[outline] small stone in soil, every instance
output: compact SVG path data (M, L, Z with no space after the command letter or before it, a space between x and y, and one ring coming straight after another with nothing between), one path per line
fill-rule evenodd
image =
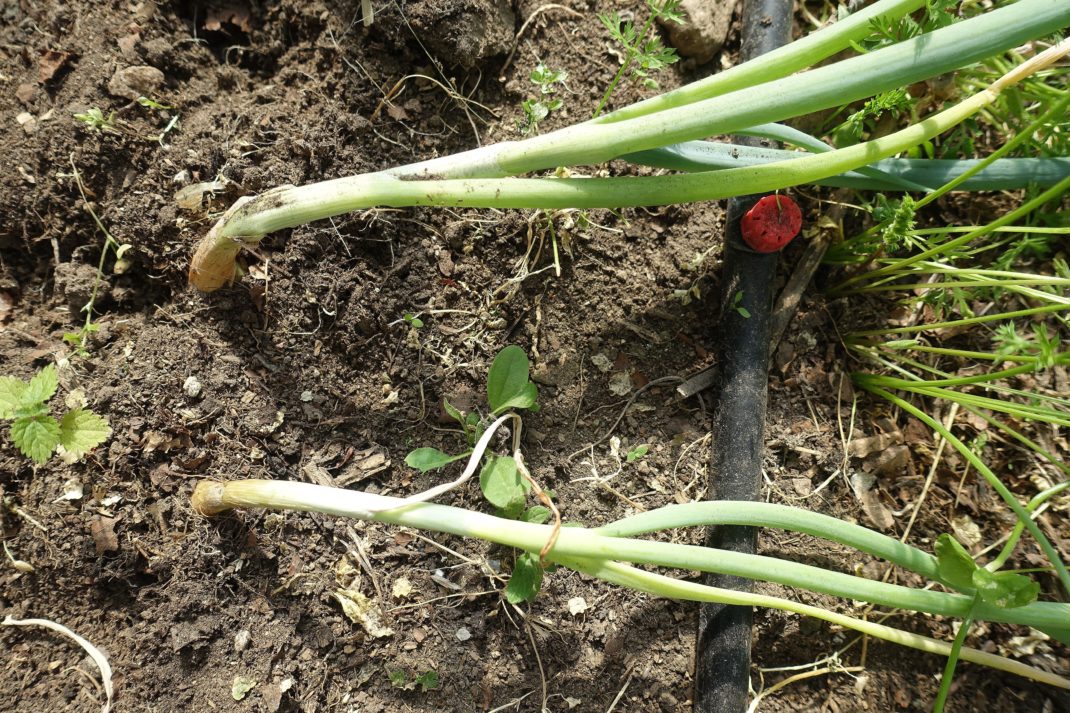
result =
M197 398L202 393L203 387L197 376L189 376L185 381L183 385L183 392L190 398Z

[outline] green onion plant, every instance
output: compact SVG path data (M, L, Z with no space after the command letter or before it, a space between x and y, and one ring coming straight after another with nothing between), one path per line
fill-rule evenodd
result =
M895 133L833 151L768 164L689 174L600 178L518 178L523 174L561 167L588 165L719 134L730 133L838 106L940 75L1053 33L1070 24L1070 4L1062 0L1024 0L906 40L813 69L791 74L856 43L872 31L871 21L900 17L924 4L920 1L882 0L861 13L778 50L703 81L580 124L519 141L494 144L469 151L386 170L297 187L283 186L233 204L199 244L190 265L190 282L204 291L217 289L234 278L235 258L242 247L256 244L267 233L346 212L380 206L460 206L498 208L620 208L711 200L810 183L859 169L930 140L992 104L1005 89L1046 68L1070 51L1070 44L1063 42L1030 58L960 102Z

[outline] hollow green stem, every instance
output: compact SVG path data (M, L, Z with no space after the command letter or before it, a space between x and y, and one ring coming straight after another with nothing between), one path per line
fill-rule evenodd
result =
M940 687L932 709L932 713L943 713L944 707L951 688L952 681L957 662L962 654L966 637L973 622L973 607L962 622L954 640L944 669ZM974 601L975 606L979 600L979 597L975 596Z
M933 323L884 328L880 329L864 330L852 333L853 337L857 338L895 334L903 334L966 326L1004 320L1013 320L1018 318L1067 310L1067 306L1060 304L1049 304L1043 306L1018 310Z
M962 377L955 377L923 381L919 382L891 377L867 375L860 375L860 379L886 387L894 388L909 387L915 387L920 384L926 387L937 387L960 386L990 382L1030 373L1036 370L1035 365L1027 364L1020 366L993 372ZM1055 363L1063 363L1070 360L1070 352L1064 352L1055 356Z
M710 602L741 606L751 606L777 609L815 618L893 643L936 655L949 656L953 651L953 646L938 640L783 598L719 588L681 580L649 572L619 562L561 558L559 562L563 565L603 581L659 596L690 601ZM1013 660L967 647L961 647L960 654L961 659L1064 688L1070 687L1070 681L1054 674L1034 668Z
M462 206L492 208L607 208L645 206L719 199L737 195L769 191L809 182L857 168L930 139L967 118L998 95L996 91L985 90L940 113L907 128L872 141L830 152L778 163L706 173L644 177L589 178L403 180L387 173L357 175L305 186L275 189L230 210L209 235L209 244L233 245L235 241L253 242L266 233L350 211L378 206Z
M929 191L957 179L978 167L982 160L925 159L890 158L873 163L867 167L814 181L819 185L881 191ZM744 146L708 141L694 141L672 146L625 155L621 158L632 163L672 170L696 172L716 170L805 157L807 153L787 150ZM1070 158L1012 158L996 160L984 166L956 185L955 189L962 191L1008 190L1023 188L1034 185L1046 188L1070 176Z
M1015 525L1009 538L1000 552L986 567L991 571L996 571L1002 567L1011 556L1025 528L1024 523L1018 520ZM1070 481L1065 481L1043 491L1032 498L1025 507L1026 512L1030 513L1030 517L1045 501L1070 488Z
M628 537L675 528L718 525L746 525L799 532L842 544L885 560L933 580L940 581L936 559L931 555L878 532L822 514L772 503L741 501L710 501L667 506L628 517L594 529L597 534L613 537Z
M997 353L928 346L914 342L909 344L881 343L868 344L864 346L878 347L898 351L907 349L919 352L967 359L1004 362L1036 364L1039 360L1038 356L1016 354L1006 355Z
M190 281L204 290L218 289L232 277L236 246L254 243L268 232L362 208L431 205L511 208L614 208L690 202L779 189L853 170L926 141L993 102L1002 90L1054 62L1070 49L1065 42L1024 62L983 91L942 112L900 132L852 147L779 164L684 176L599 179L492 180L462 177L508 176L551 167L605 162L616 156L765 123L850 101L959 67L1030 38L1070 23L1070 5L1054 0L1020 0L1012 6L996 10L906 42L771 83L606 126L585 123L516 143L508 142L374 174L337 179L298 188L283 187L233 205L198 246L190 270Z
M947 428L938 421L905 400L882 388L861 383L862 387L887 400L922 421L946 440L973 466L1008 505L1034 538L1055 569L1057 576L1065 591L1070 593L1070 575L1058 552L1032 519L1023 506L988 466L969 448ZM1066 628L1065 621L1055 627Z
M861 578L780 559L687 545L604 536L585 528L566 528L560 530L548 558L565 557L601 560L617 560L689 570L721 573L782 584L875 604L948 616L964 617L971 603L970 596L914 589ZM386 522L482 539L536 553L541 551L553 532L552 527L508 520L449 506L426 504L404 505L401 499L295 482L258 480L247 480L224 483L202 482L194 493L194 508L207 515L238 507L261 507L316 512ZM983 604L977 613L980 619L1013 623L1026 623L1040 629L1062 628L1070 615L1070 605L1036 601L1021 608L1003 609Z

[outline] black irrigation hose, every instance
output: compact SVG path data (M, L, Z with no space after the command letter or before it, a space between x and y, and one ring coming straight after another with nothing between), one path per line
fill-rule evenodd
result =
M777 265L777 253L761 254L751 251L741 240L739 220L761 196L733 197L728 204L723 270L722 316L719 324L721 388L714 428L714 443L710 469L709 499L757 500L760 490L767 391L772 287ZM745 711L747 704L751 646L752 608L706 604L700 608L696 655L696 679L693 711L697 713L733 713ZM793 0L743 0L741 61L746 61L791 41ZM752 526L711 527L707 537L707 546L751 553L756 552L757 532ZM705 579L708 585L742 590L751 589L751 582L735 577L712 574ZM738 143L768 147L764 140L740 137Z

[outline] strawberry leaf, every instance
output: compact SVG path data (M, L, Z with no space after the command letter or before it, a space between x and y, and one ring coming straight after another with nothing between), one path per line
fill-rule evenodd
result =
M0 377L0 418L5 419L13 418L27 388L27 384L21 380L11 377Z
M111 429L106 420L91 411L84 409L74 409L64 415L59 425L59 442L71 455L81 455L100 444L111 435Z
M44 403L51 399L58 387L58 376L54 365L50 364L35 375L30 381L27 387L22 394L20 405L27 406Z
M59 442L60 436L60 426L53 417L46 415L39 415L31 417L21 417L14 420L11 427L12 440L22 453L37 463L44 464L52 454Z

